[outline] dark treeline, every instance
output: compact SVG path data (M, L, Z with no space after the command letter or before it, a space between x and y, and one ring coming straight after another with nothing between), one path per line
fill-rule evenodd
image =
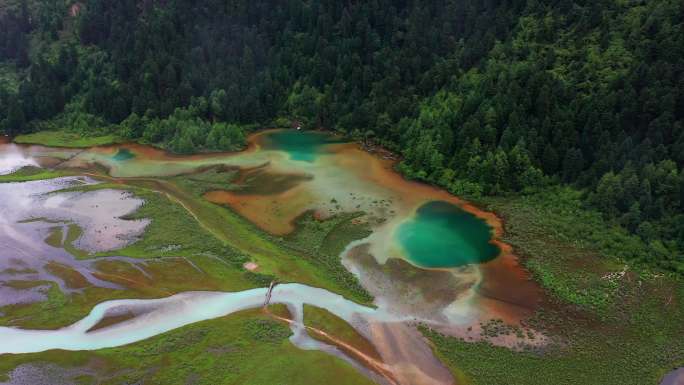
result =
M177 152L235 149L243 145L246 125L286 124L295 119L305 126L333 128L361 140L378 143L405 155L400 168L408 176L440 185L457 194L472 196L530 191L550 184L567 183L586 191L586 203L650 243L651 258L667 268L684 272L684 32L682 28L684 4L681 0L526 0L346 1L324 0L219 0L196 2L185 0L91 0L83 1L47 0L35 3L14 0L0 10L0 57L5 71L14 71L16 80L0 85L0 122L9 135L41 128L44 121L55 121L86 133L98 125L126 137L161 144Z

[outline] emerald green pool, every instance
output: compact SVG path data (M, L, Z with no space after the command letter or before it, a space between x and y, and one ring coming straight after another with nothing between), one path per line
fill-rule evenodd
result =
M283 151L289 154L290 159L298 161L314 162L319 155L323 153L326 145L338 143L343 143L344 141L329 134L318 132L290 130L284 130L267 135L264 139L263 147L266 149Z
M399 226L396 234L397 240L405 252L407 257L416 265L427 268L445 268L489 261L498 255L499 249L494 245L490 243L491 235L491 228L482 220L452 204L441 201L432 201L421 206L413 218L408 220Z
M112 156L112 159L116 161L122 161L129 160L135 157L135 155L129 150L125 148L120 148L114 156Z

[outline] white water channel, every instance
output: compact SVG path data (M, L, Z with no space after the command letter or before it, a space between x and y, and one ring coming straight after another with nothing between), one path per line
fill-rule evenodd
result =
M268 289L260 288L236 292L185 292L165 298L144 300L136 299L106 301L95 306L88 316L69 326L56 330L30 330L8 327L0 327L0 354L35 353L54 349L71 350L93 350L121 346L143 340L193 323L224 316L243 310L257 308L263 305ZM273 290L270 303L286 304L295 321L290 325L293 333L289 340L300 349L324 351L344 360L380 384L389 384L386 379L367 369L331 345L320 342L310 337L303 326L303 304L310 304L327 310L350 323L356 325L388 321L399 322L403 320L382 311L359 305L329 291L300 284L293 283L276 286ZM89 331L106 317L125 313L136 314L134 318L100 329Z
M28 330L9 327L0 327L0 353L34 353L53 349L74 350L93 350L124 345L143 340L186 325L227 315L243 310L260 307L263 303L267 292L266 287L238 292L225 293L217 292L186 292L165 298L144 300L139 299L106 301L95 306L87 317L69 326L56 330ZM285 304L300 310L305 303L325 309L350 323L360 319L367 321L403 321L393 315L357 304L329 291L300 284L281 284L274 288L271 303ZM131 319L106 328L88 332L91 328L108 315L125 311L140 315Z

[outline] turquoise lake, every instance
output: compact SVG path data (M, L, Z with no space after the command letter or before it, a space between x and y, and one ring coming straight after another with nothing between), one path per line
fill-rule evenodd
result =
M305 131L285 130L272 133L264 138L263 147L269 150L276 150L283 151L289 154L290 159L298 161L314 162L319 155L324 152L325 145L346 142L327 133Z
M490 227L482 220L454 205L443 201L434 201L422 205L417 211L414 217L401 224L396 233L397 240L411 261L418 266L426 268L448 268L489 261L498 255L500 249L489 242L492 236Z

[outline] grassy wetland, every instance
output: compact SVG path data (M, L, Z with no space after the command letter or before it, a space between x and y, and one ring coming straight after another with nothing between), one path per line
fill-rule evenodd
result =
M528 349L518 352L492 346L485 342L473 343L443 335L427 328L422 329L433 342L439 355L473 384L546 384L550 383L587 384L657 384L667 372L683 364L684 342L684 308L681 303L684 292L684 282L676 276L625 262L625 253L637 253L648 246L620 229L607 224L595 213L587 211L581 207L578 193L568 189L555 189L521 198L490 198L480 203L504 218L506 225L505 241L513 246L535 277L549 293L549 303L528 321L555 338L544 350ZM515 330L499 328L492 333L515 333Z
M62 383L266 384L270 383L409 384L656 383L667 371L682 364L683 284L678 277L626 262L625 253L640 253L641 241L605 223L600 217L582 208L573 190L546 191L517 198L483 198L476 207L432 186L405 180L393 171L393 162L361 150L357 145L326 134L278 130L254 134L244 152L180 156L136 144L119 144L74 151L38 146L0 145L18 161L15 170L0 176L0 189L9 215L1 241L10 248L0 253L0 297L19 299L0 303L0 327L8 338L23 338L15 328L31 333L50 332L58 342L66 327L96 317L78 349L40 348L30 353L0 354L0 377L11 384L38 381L53 372ZM229 307L206 317L158 301L196 292L197 300ZM254 293L251 300L212 300L219 293ZM278 282L269 307L259 309L270 284ZM146 337L119 344L116 336L138 333ZM99 334L108 341L106 348L89 348ZM102 304L108 309L105 314L94 314ZM43 145L54 142L40 136Z

